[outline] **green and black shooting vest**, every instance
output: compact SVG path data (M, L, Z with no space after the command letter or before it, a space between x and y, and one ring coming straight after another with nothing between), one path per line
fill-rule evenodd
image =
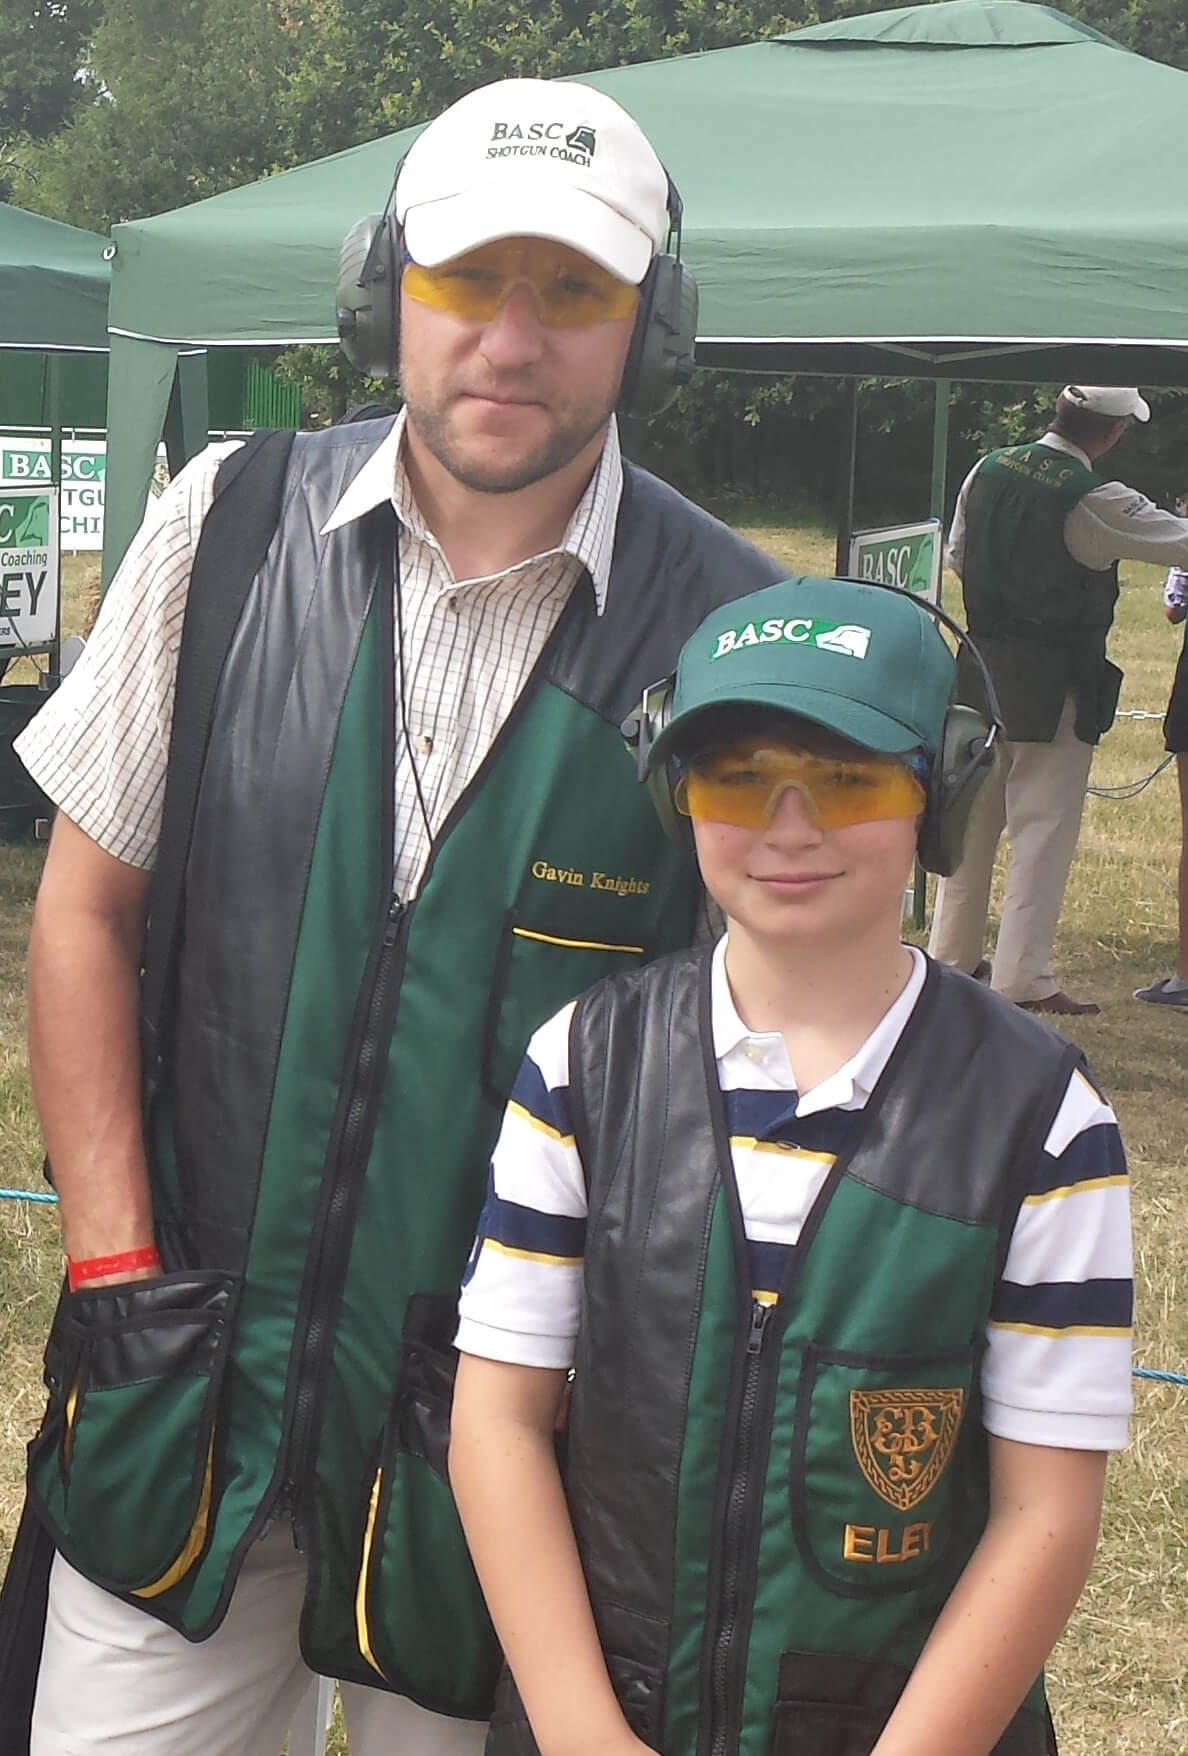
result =
M709 609L779 578L777 566L651 476L627 468L605 616L597 617L588 577L579 581L507 723L438 834L416 899L393 895L395 686L393 606L396 519L389 504L325 536L325 520L386 429L377 422L296 437L277 526L247 597L222 672L189 853L170 1047L148 1119L154 1213L166 1274L161 1282L64 1298L46 1356L51 1406L31 1456L30 1498L67 1559L92 1579L198 1640L219 1626L245 1554L277 1511L291 1514L310 1569L301 1644L312 1669L400 1691L438 1712L486 1718L498 1660L444 1476L456 1290L474 1231L503 1104L532 1029L598 977L689 943L700 896L692 859L666 841L618 727Z
M570 1106L589 1185L583 1311L567 1437L566 1490L603 1650L623 1712L639 1737L665 1756L868 1756L987 1520L987 1447L980 1417L979 1370L992 1295L1022 1196L1078 1055L1061 1037L956 972L934 963L902 1036L804 1225L774 1306L756 1302L713 1051L708 952L687 952L601 985L577 1007L570 1034ZM535 1748L510 1677L502 1677L487 1756L534 1756ZM1040 1756L1051 1747L1041 1680L998 1744L995 1756Z
M1117 566L1095 571L1075 561L1064 544L1063 529L1068 512L1103 479L1067 453L1039 443L990 452L977 469L967 490L963 588L967 628L985 659L998 693L1008 739L1029 742L1051 742L1068 694L1076 701L1075 736L1092 744L1112 725L1122 674L1105 656L1118 591ZM959 664L959 696L973 705L984 706L979 679L967 656Z

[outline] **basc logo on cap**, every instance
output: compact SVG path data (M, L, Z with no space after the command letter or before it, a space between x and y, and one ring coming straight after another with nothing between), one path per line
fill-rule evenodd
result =
M546 157L562 160L584 168L589 166L595 154L597 143L596 129L583 123L568 130L562 121L522 123L516 122L497 122L493 124L491 138L486 150L486 158L493 159L512 157Z
M796 644L811 644L822 650L859 659L866 658L872 631L863 626L805 617L784 618L774 617L759 623L749 622L740 628L726 629L718 634L710 658L711 662L733 652L758 645L787 641Z

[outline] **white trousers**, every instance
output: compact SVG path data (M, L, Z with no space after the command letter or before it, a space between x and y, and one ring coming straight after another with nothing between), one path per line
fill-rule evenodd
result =
M298 1622L305 1585L305 1562L294 1548L289 1521L283 1520L249 1552L222 1626L206 1642L190 1643L169 1627L92 1585L57 1555L51 1577L45 1639L35 1705L30 1756L279 1756L294 1712L313 1680L298 1651ZM401 1697L349 1683L341 1689L351 1756L480 1756L487 1727L430 1713Z
M1005 827L1010 853L991 985L1013 1001L1046 999L1060 989L1051 967L1053 945L1069 873L1077 843L1093 752L1074 732L1075 706L1068 698L1052 743L1002 741L995 769L982 788L971 813L962 862L956 873L939 884L929 944L931 956L971 973L982 957L995 853Z

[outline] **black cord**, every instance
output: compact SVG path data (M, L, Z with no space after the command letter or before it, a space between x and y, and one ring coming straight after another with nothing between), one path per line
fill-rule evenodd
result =
M1158 765L1145 776L1136 781L1106 787L1090 786L1086 790L1091 795L1105 798L1126 799L1136 796L1159 774L1173 762L1175 754L1168 754Z
M394 534L395 547L393 573L397 639L397 661L398 695L402 735L413 778L416 795L428 842L432 846L433 833L412 743L407 705L401 572L399 545L399 526Z

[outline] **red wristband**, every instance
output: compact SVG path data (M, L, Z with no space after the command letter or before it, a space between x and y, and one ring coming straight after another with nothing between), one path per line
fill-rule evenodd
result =
M161 1267L161 1261L156 1245L150 1245L106 1256L82 1260L66 1260L68 1289L73 1292L84 1282L121 1274L128 1274L140 1269Z

